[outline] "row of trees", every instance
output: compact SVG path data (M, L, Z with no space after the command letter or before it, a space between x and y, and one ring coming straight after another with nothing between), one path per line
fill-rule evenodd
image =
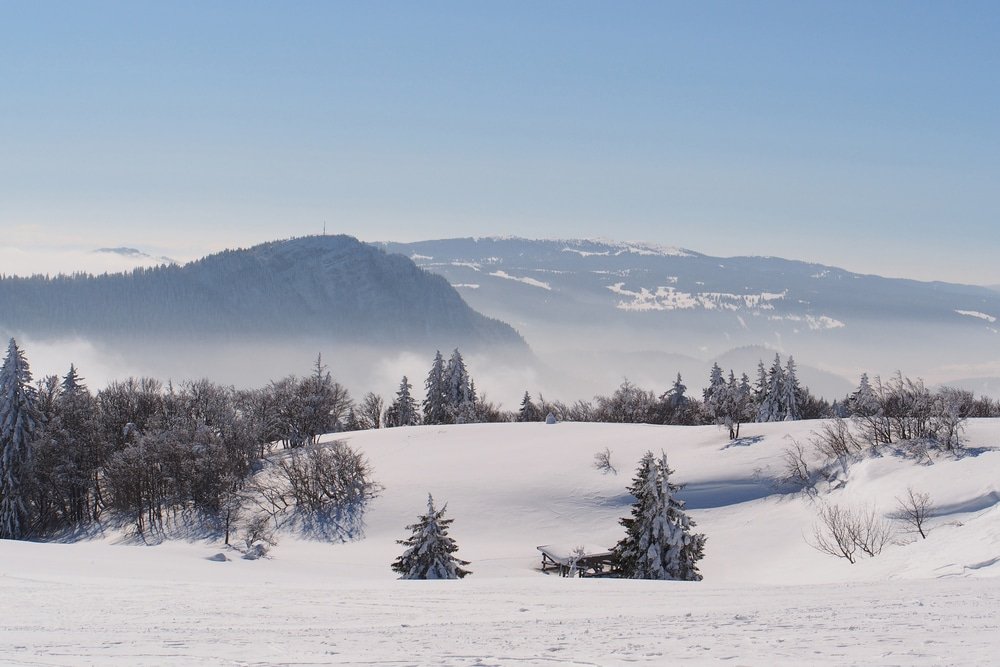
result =
M139 533L161 530L167 517L197 517L227 528L246 496L250 476L272 463L268 460L273 443L305 456L321 434L341 429L352 404L349 393L333 379L319 358L312 374L304 378L289 377L259 389L239 390L203 380L166 385L149 378L132 378L112 383L94 395L73 365L63 377L49 376L34 383L27 359L12 338L0 372L0 538L18 539L82 526L101 518L107 512L132 523ZM301 465L289 474L310 469ZM297 504L283 499L286 509ZM366 469L358 474L367 481Z
M827 439L845 451L928 437L948 448L958 445L962 421L969 416L1000 416L1000 404L949 388L931 392L921 383L897 375L885 382L863 376L856 393L833 405L814 398L797 380L794 360L776 357L769 370L760 364L756 383L714 366L700 400L690 396L680 376L659 396L626 381L611 395L567 405L525 395L518 413L506 413L480 396L458 349L446 361L438 351L425 381L425 398L419 403L406 376L388 407L372 392L356 403L319 359L307 377L290 376L256 389L237 390L204 380L165 385L151 378L127 378L93 393L73 365L63 377L49 376L34 383L25 354L10 340L0 378L0 535L11 537L47 533L95 521L108 509L130 519L140 531L159 528L167 516L190 511L226 522L249 477L263 466L274 442L291 451L310 447L322 433L367 428L514 420L536 421L551 413L561 420L682 424L721 423L735 439L743 422L838 416L853 417L854 438Z

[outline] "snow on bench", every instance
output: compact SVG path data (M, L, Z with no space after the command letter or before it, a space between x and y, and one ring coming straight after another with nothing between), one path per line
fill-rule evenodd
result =
M605 576L610 574L614 571L613 552L606 547L591 545L543 545L536 548L542 553L542 572L546 572L551 569L558 569L561 576Z

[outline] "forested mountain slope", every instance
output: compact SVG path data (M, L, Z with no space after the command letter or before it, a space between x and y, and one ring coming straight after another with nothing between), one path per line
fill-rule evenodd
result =
M218 338L245 342L304 336L345 343L355 341L417 348L432 345L463 345L469 347L496 345L526 346L513 328L475 312L443 278L422 270L406 257L386 252L347 236L315 236L268 243L247 249L229 250L186 264L139 269L127 274L17 277L0 277L0 329L37 337L77 336L105 341L141 338L190 339Z

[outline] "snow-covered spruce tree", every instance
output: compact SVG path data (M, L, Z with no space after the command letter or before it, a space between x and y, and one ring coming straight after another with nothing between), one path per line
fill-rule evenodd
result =
M705 536L691 532L696 523L686 515L683 502L676 499L675 494L681 487L670 482L671 470L663 453L658 461L651 452L647 452L641 460L630 490L636 500L630 516L619 520L626 529L626 535L614 548L615 559L623 577L637 579L680 580L697 581L703 579L697 568L697 561L703 557Z
M785 380L785 372L780 359L780 355L776 353L774 361L766 376L766 383L763 390L762 397L758 405L758 411L757 422L764 422L783 421L785 417L784 400L786 395Z
M28 508L24 495L26 488L25 474L28 466L29 448L39 420L34 403L34 392L29 364L13 338L9 342L6 358L0 370L0 539L23 539L29 528Z
M519 422L535 422L541 420L541 414L539 409L532 400L529 392L525 391L516 419Z
M859 383L858 389L850 395L848 403L852 416L866 417L878 414L880 410L879 401L872 387L867 373L862 373Z
M444 373L444 383L447 406L451 422L458 424L477 421L474 406L476 399L474 386L460 351L456 348L447 363Z
M412 397L411 392L412 386L409 382L407 377L403 376L399 389L393 402L386 411L385 421L387 427L410 426L420 424L420 417L416 401Z
M703 401L710 414L715 414L717 407L721 404L724 399L725 387L725 379L721 367L715 362L710 370L710 377L709 386L703 390Z
M294 404L296 408L293 418L294 428L303 440L303 444L311 444L316 442L319 436L337 429L338 423L346 414L351 402L348 391L333 379L326 365L322 363L321 355L318 355L313 372L309 377L303 379L298 385Z
M784 393L782 402L784 410L784 420L787 421L801 420L802 389L797 378L796 365L792 356L789 356L786 364L784 376Z
M447 504L439 510L435 509L432 496L428 493L428 503L427 512L419 517L418 522L406 527L413 532L409 539L397 541L408 548L391 566L394 571L400 574L400 579L461 579L472 572L464 568L470 563L458 558L454 555L458 548L454 540L448 536L448 528L454 519L443 519Z
M430 370L425 381L425 397L423 403L423 423L428 424L444 424L449 423L449 416L448 403L445 382L445 367L443 358L439 350L437 351Z

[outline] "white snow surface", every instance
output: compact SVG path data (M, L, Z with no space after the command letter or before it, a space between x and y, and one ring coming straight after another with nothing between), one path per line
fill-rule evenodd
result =
M549 283L528 277L520 277L511 275L504 271L499 270L488 274L494 277L520 282L527 285L551 291L552 287Z
M706 310L748 310L752 312L775 309L770 302L783 300L788 292L777 293L737 294L713 292L687 293L670 286L659 286L652 290L642 287L637 291L627 289L624 282L618 282L607 286L608 290L620 296L628 297L628 300L619 301L615 308L627 311L657 311L684 310L700 308Z
M980 319L990 323L994 323L998 320L996 317L988 314L977 311L959 310L954 310L957 314L969 317Z
M0 664L225 665L292 664L475 665L765 664L996 665L1000 640L1000 420L974 420L968 424L966 456L937 455L929 466L891 455L856 462L836 484L821 486L817 498L776 491L771 481L792 438L805 443L821 422L743 425L741 441L729 444L724 431L713 427L546 423L411 427L342 435L368 456L383 490L368 512L364 539L336 545L284 534L268 559L209 561L224 548L218 540L170 541L147 547L110 530L100 538L70 543L0 542ZM540 574L537 546L545 544L611 546L624 534L617 520L628 513L631 499L625 490L642 453L665 451L699 530L707 535L702 583L563 578ZM926 541L901 531L879 556L853 564L820 553L809 545L818 501L853 506L873 503L886 514L908 487L928 493L937 508ZM424 509L428 492L448 508L452 535L474 574L460 581L398 581L388 566L403 549L397 542ZM619 475L604 475L592 466L594 453L608 447Z

